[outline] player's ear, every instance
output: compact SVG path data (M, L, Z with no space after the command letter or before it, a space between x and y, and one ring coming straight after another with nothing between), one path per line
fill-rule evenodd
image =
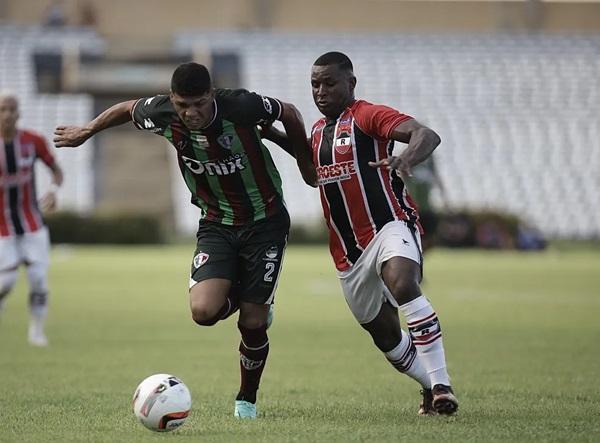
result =
M353 74L349 79L350 90L352 94L353 95L354 95L354 91L357 83L357 79Z

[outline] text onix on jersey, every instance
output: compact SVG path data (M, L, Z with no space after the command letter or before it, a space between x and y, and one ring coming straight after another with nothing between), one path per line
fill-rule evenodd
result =
M192 195L192 203L202 208L205 219L227 225L239 226L274 215L284 208L281 179L268 150L262 142L256 126L259 122L276 120L280 117L281 105L277 100L243 90L228 90L216 89L213 103L214 117L207 127L197 130L189 130L180 120L167 96L163 95L138 100L133 108L132 117L136 126L167 138L176 149L181 173Z

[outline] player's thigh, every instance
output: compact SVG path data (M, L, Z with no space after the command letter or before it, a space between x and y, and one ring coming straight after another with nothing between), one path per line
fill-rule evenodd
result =
M290 221L287 212L283 212L277 215L261 221L247 229L241 241L239 264L239 272L241 292L240 297L241 301L258 304L270 304L274 302L274 297L281 271L289 232Z
M24 234L18 244L19 254L24 262L27 264L31 264L36 263L38 267L46 269L49 263L50 243L49 233L47 227L43 226L43 227L34 232Z
M197 234L197 242L191 265L189 285L190 290L198 283L210 279L223 279L231 281L237 281L237 261L239 252L231 233L227 228L211 222L201 222Z
M225 303L232 285L231 280L219 278L211 278L202 281L194 285L190 290L190 310L195 318L206 319L214 317L219 311Z
M420 235L415 227L402 222L393 222L386 225L379 238L380 246L377 254L376 267L387 288L398 304L405 304L420 295L419 283L422 277L422 255Z
M392 299L383 282L377 273L374 264L374 259L365 255L366 251L363 254L350 270L339 274L340 282L345 300L356 321L362 325L370 323L376 318L385 302L390 301L394 307L396 302Z
M197 235L197 243L191 265L189 284L190 294L190 306L192 311L207 310L211 312L219 310L225 301L233 282L237 281L237 267L238 251L232 238L230 230L213 223L201 223Z
M21 263L21 257L20 257L17 245L19 241L19 237L15 236L10 236L6 237L0 237L0 271L6 271L14 269Z

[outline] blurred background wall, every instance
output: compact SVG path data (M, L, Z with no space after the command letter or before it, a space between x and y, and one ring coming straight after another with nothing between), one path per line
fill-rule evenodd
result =
M353 59L358 80L357 97L391 105L433 127L444 140L435 155L448 198L434 192L433 205L451 210L490 210L515 214L550 238L600 238L600 22L600 1L441 1L355 0L337 1L213 0L131 1L103 0L3 0L0 4L0 89L14 90L22 100L22 126L38 130L50 138L56 124L83 124L114 102L167 91L171 71L179 62L192 59L210 65L219 86L242 87L295 103L304 115L308 129L319 116L310 96L309 74L312 61L325 51L342 50ZM57 154L66 171L66 182L60 193L62 208L84 213L108 211L145 211L156 215L177 233L194 233L198 217L174 163L175 157L163 140L127 125L90 140L86 149L60 150ZM302 184L293 161L275 147L270 147L282 173L289 208L295 225L317 226L321 223L318 194ZM38 186L46 186L48 177L42 176Z

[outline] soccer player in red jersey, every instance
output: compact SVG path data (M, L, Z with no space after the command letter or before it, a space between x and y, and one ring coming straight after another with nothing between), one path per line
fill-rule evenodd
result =
M330 248L348 305L361 326L369 332L375 343L394 367L415 379L423 386L423 401L419 413L424 415L433 413L452 414L458 409L458 403L451 388L447 370L441 330L437 315L419 287L422 276L421 230L416 207L407 192L402 178L410 175L412 167L428 158L441 141L437 134L414 119L391 108L355 99L354 92L356 81L350 59L340 52L329 52L319 57L313 65L311 73L312 94L315 104L324 117L314 124L311 138L314 162L317 169L322 206L330 233ZM400 155L392 156L394 141L408 144ZM401 329L397 309L406 319L410 335Z
M47 275L49 260L49 235L43 220L36 196L34 173L34 162L39 159L50 169L52 176L52 186L39 202L42 210L52 210L56 203L56 192L63 180L63 175L46 142L41 136L31 131L17 128L17 123L19 116L18 99L10 93L0 93L0 312L6 297L16 283L19 265L25 264L30 288L29 301L30 312L29 343L35 346L46 346L48 342L44 330L44 325L48 310L48 292Z
M422 265L421 230L417 209L407 192L402 177L410 176L411 168L429 157L441 141L438 135L411 117L386 106L372 104L354 97L356 82L351 61L345 54L330 51L318 58L312 67L311 82L314 102L324 117L313 125L311 136L314 163L317 170L321 201L330 236L330 247L346 301L356 319L370 334L375 344L397 370L407 374L422 385L423 401L419 410L419 415L452 414L458 409L458 402L452 390L447 370L440 325L436 314L427 298L421 293ZM262 134L292 154L285 134L269 126ZM395 140L409 145L399 156L391 156ZM397 309L405 316L410 334L401 329Z
M294 105L248 91L213 88L207 67L196 63L183 63L173 72L170 95L161 94L116 104L102 113L84 127L60 126L54 131L56 147L75 147L102 130L132 121L138 129L147 130L166 138L174 147L181 173L192 195L192 202L203 210L197 234L197 246L192 263L189 283L190 307L193 320L199 325L211 326L231 315L239 309L238 327L241 337L239 349L241 378L240 389L235 401L234 416L241 418L256 418L257 392L269 350L267 329L286 247L290 221L283 197L281 178L268 150L262 143L256 124L280 120L290 136L300 172L308 184L316 187L316 175L302 117Z

